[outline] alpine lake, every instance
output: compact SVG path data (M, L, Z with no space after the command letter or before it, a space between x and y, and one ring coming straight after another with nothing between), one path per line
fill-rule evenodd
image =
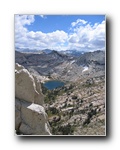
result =
M57 80L52 80L48 81L44 83L44 87L48 89L49 90L53 90L60 87L64 86L65 83L61 81Z

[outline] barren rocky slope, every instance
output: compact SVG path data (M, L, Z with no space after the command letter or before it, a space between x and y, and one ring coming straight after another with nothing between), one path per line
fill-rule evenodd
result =
M56 135L71 135L105 135L105 83L105 78L104 76L101 76L92 78L86 79L84 79L80 80L75 83L69 84L59 89L56 89L51 92L52 91L45 91L46 95L45 99L46 105L46 111L49 117L49 121L52 128L52 133Z

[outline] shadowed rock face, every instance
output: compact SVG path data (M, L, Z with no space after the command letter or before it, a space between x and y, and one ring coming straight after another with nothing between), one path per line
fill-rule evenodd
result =
M50 135L49 127L47 120L47 115L45 112L43 105L43 101L44 97L41 91L41 87L40 84L37 79L30 74L27 69L18 64L16 64L15 69L16 69L15 80L15 120L15 125L16 133L22 134L25 135Z

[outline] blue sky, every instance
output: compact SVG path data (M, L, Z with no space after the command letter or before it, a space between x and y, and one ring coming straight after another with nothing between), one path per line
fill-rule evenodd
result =
M34 23L33 23L29 26L30 25L26 25L27 29L30 31L41 31L45 33L52 32L58 30L62 30L66 32L69 32L70 27L72 22L74 22L79 18L85 20L86 20L92 24L93 26L95 22L101 23L104 19L105 21L105 16L103 15L80 15L82 16L78 15L48 15L41 17L37 15L36 14L35 19Z
M45 49L64 50L75 49L81 51L86 51L101 50L105 50L105 15L15 15L15 47L24 48L35 49L40 50Z

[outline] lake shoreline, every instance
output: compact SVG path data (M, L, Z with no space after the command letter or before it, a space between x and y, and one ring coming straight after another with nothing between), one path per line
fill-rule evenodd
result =
M60 87L62 87L66 84L62 81L58 80L49 80L43 83L44 87L48 89L49 90L53 90Z

